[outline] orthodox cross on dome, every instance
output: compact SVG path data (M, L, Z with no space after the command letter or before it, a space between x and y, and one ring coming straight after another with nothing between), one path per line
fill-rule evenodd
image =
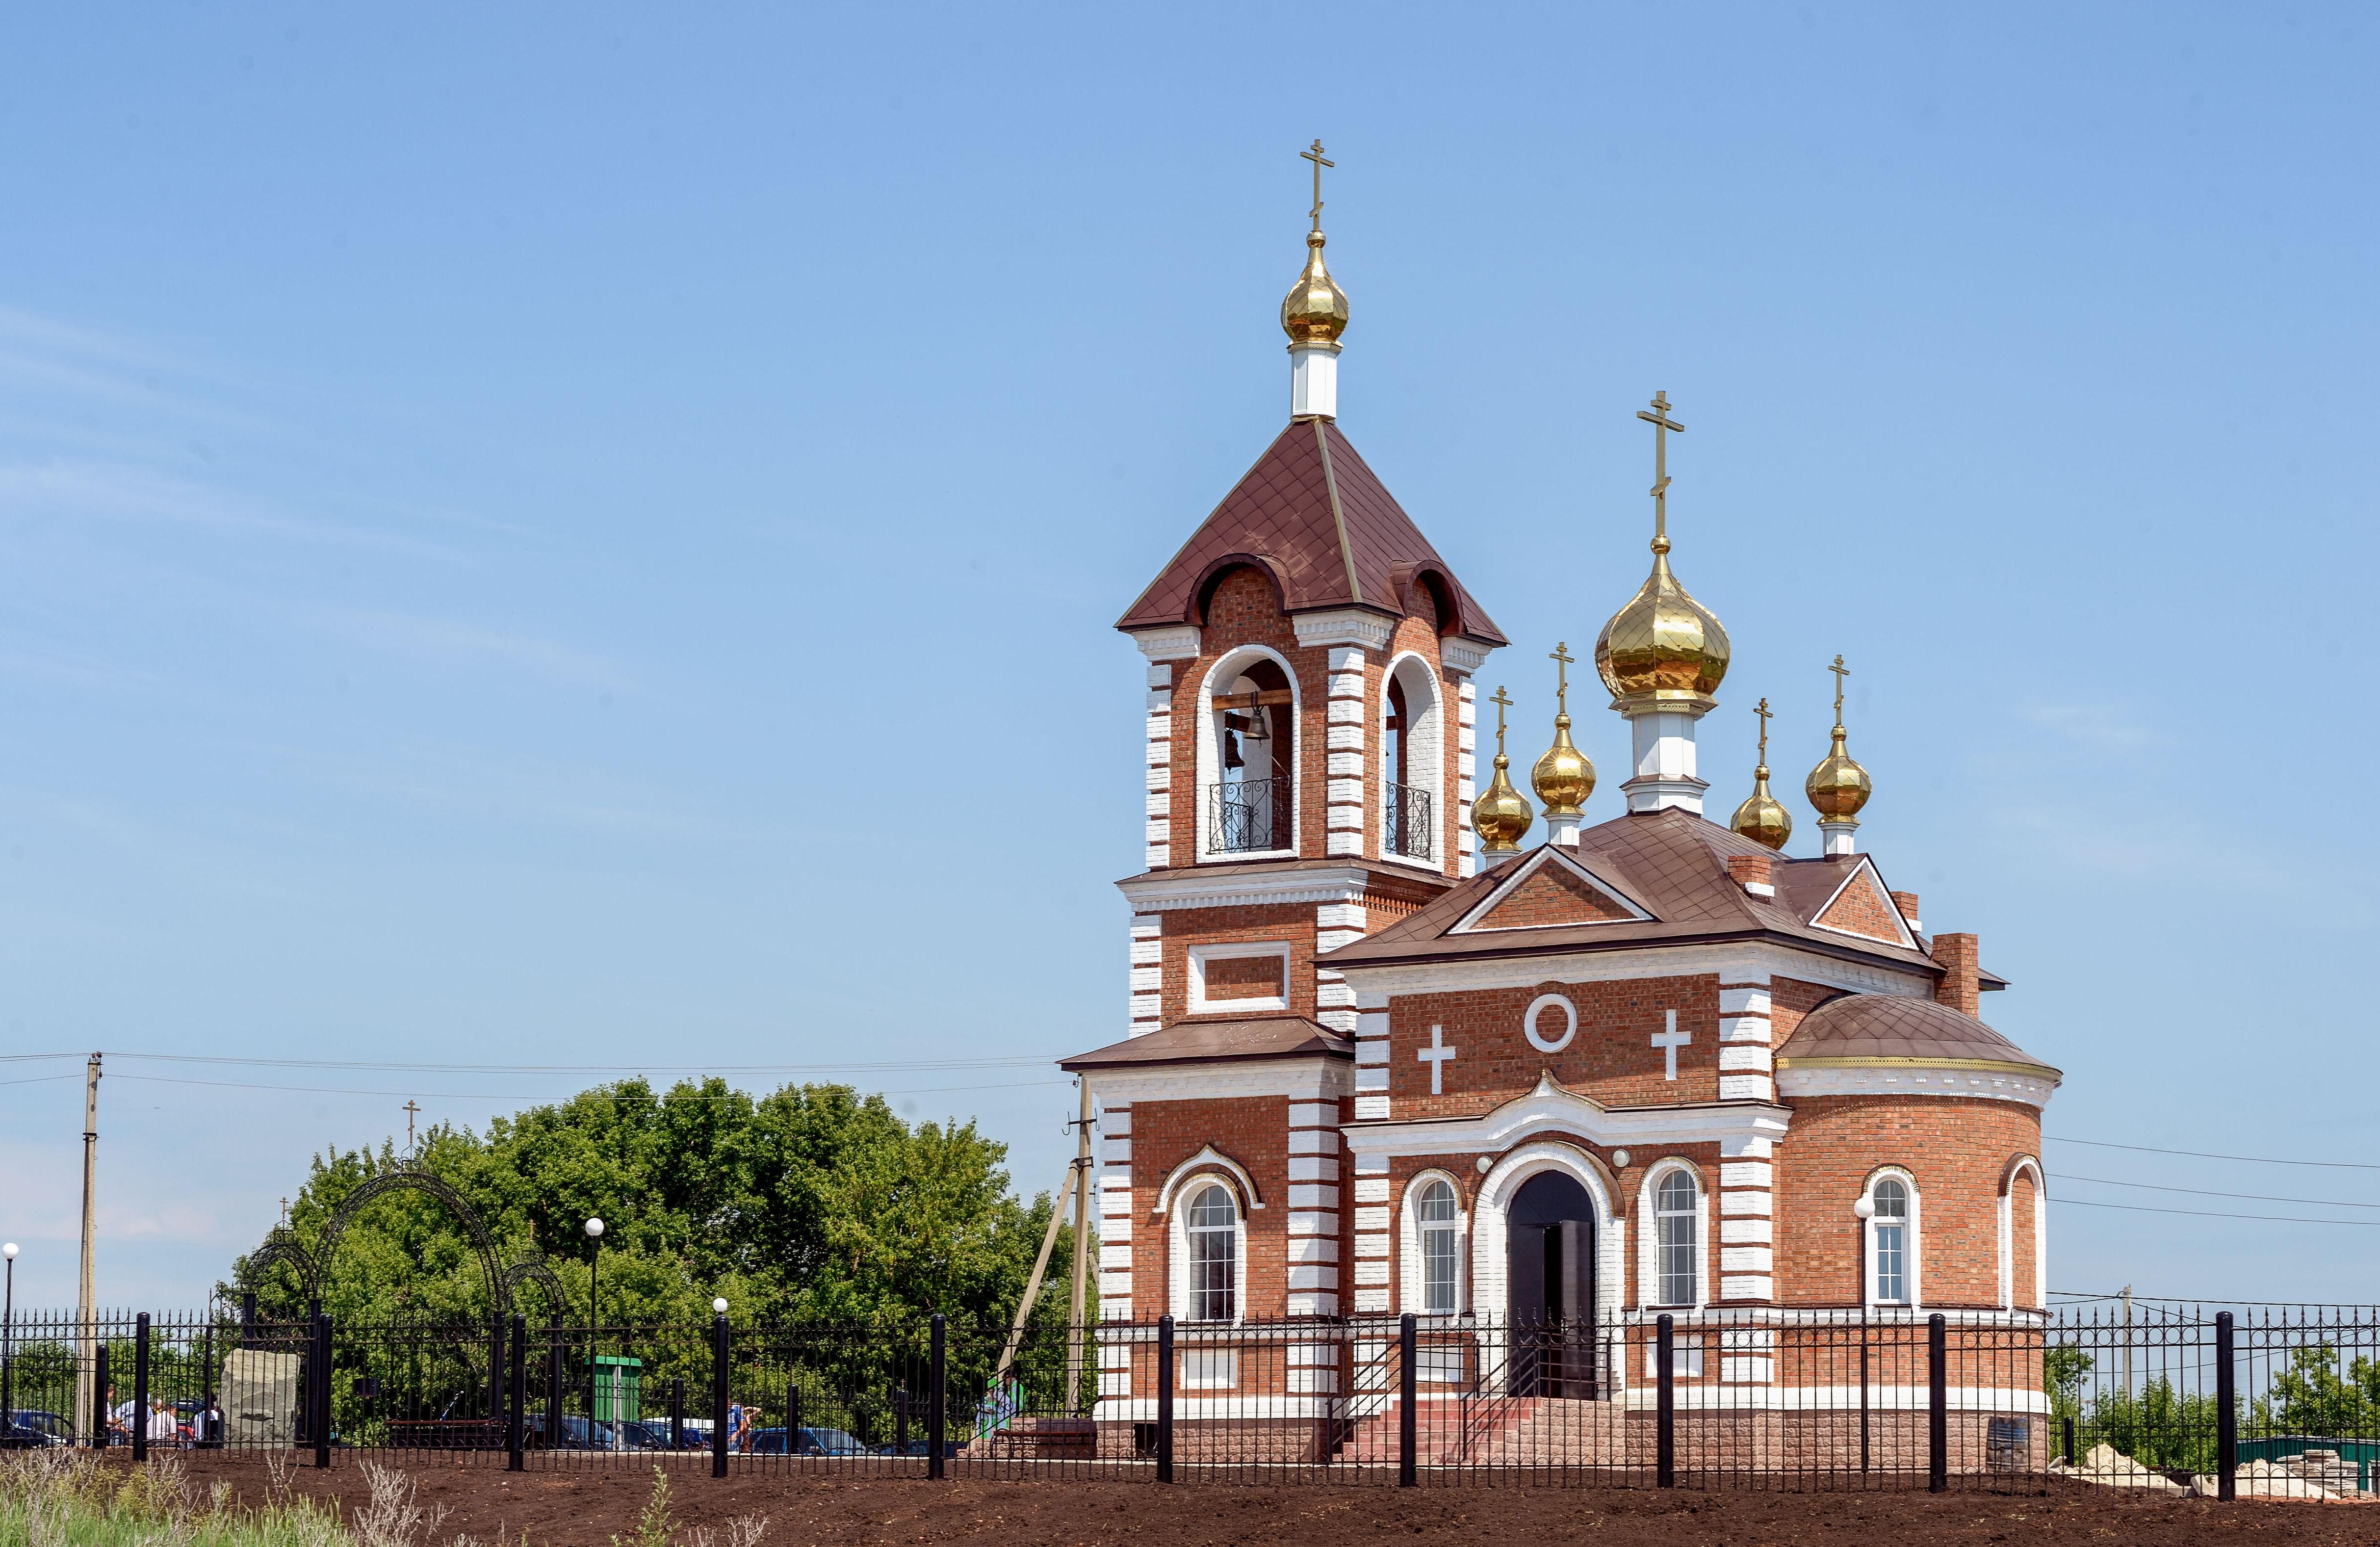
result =
M1692 1044L1691 1033L1679 1031L1677 1024L1677 1012L1673 1009L1666 1012L1666 1030L1651 1035L1649 1045L1665 1053L1665 1079L1673 1082L1678 1078L1677 1049Z
M1651 411L1638 410L1636 417L1654 425L1656 432L1656 481L1650 492L1656 503L1656 552L1666 551L1666 490L1670 481L1666 473L1666 432L1682 432L1684 427L1669 417L1670 406L1664 391L1657 391L1651 401Z
M1836 727L1840 728L1843 723L1842 714L1844 700L1844 678L1849 674L1843 656L1839 653L1828 669L1838 677L1834 701Z
M1772 714L1767 700L1764 696L1758 702L1755 711L1760 722L1758 763L1766 766L1766 751L1768 731L1768 722Z
M1504 687L1500 685L1490 700L1498 706L1498 756L1503 756L1506 730L1505 712L1512 704Z
M1417 1060L1430 1064L1431 1094L1436 1095L1442 1094L1442 1076L1444 1061L1458 1056L1455 1047L1444 1044L1442 1025L1433 1025L1430 1029L1432 1041L1428 1047L1418 1050Z
M1548 657L1558 664L1558 715L1566 714L1566 665L1575 663L1575 658L1568 656L1566 641L1558 641L1557 650Z
M1321 171L1327 167L1335 167L1335 163L1324 156L1322 144L1318 138L1308 150L1299 152L1301 158L1314 163L1313 178L1313 204L1310 213L1313 230L1318 232L1320 228L1319 216L1324 206L1321 195Z

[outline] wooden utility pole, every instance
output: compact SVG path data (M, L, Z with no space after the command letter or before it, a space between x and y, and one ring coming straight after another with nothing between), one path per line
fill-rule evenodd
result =
M105 1393L93 1391L96 1358L95 1297L95 1149L97 1137L96 1104L103 1054L93 1052L87 1065L86 1117L83 1138L82 1213L78 1309L79 1371L76 1391L76 1434L86 1438L98 1432L91 1421L98 1405L104 1401Z
M1075 1161L1073 1273L1068 1346L1068 1413L1080 1413L1085 1369L1086 1315L1090 1270L1090 1208L1092 1153L1092 1095L1086 1077L1077 1077L1080 1092L1077 1129L1077 1153Z

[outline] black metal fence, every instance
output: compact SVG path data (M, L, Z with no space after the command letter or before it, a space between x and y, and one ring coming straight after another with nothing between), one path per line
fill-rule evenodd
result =
M365 1449L518 1469L661 1460L693 1468L1027 1477L1838 1489L2100 1487L2125 1494L2371 1495L2380 1478L2380 1308L2205 1308L2103 1302L2052 1313L1734 1309L1629 1314L1616 1324L1513 1323L1467 1314L1221 1323L1113 1322L1024 1334L935 1317L865 1324L533 1326L524 1319L344 1325L324 1315L282 1322L226 1309L188 1316L20 1314L0 1337L0 1403L8 1444L124 1445L138 1461L158 1447L302 1452L320 1467Z

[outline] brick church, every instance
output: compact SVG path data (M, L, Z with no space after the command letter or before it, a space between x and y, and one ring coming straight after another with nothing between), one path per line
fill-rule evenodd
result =
M1633 765L1612 800L1570 737L1567 648L1556 647L1562 710L1524 797L1509 774L1503 696L1477 686L1505 635L1359 453L1335 411L1347 299L1326 268L1318 187L1306 266L1281 310L1293 370L1290 421L1118 621L1148 663L1146 869L1118 883L1130 906L1130 1035L1065 1061L1098 1102L1100 1320L1214 1327L1416 1313L1427 1325L1558 1323L1597 1346L1594 1391L1628 1388L1626 1329L1668 1311L1694 1358L1680 1370L1756 1406L1789 1376L1775 1339L1801 1317L1951 1318L1954 1325L2039 1327L2046 1287L2039 1121L2060 1075L1979 1019L1981 996L2006 985L1981 966L1975 934L1932 933L1856 834L1870 777L1847 752L1839 682L1831 749L1807 778L1819 852L1789 854L1794 821L1767 790L1766 716L1753 793L1727 817L1697 769L1696 724L1715 708L1731 661L1725 628L1674 573L1666 518L1668 437L1680 427L1664 396L1645 411L1657 451L1650 575L1609 577L1614 611L1592 646L1591 665L1632 734ZM1109 1349L1100 1416L1141 1417L1135 1360ZM1344 1371L1322 1353L1284 1388L1327 1406ZM1481 714L1496 710L1490 778L1479 780Z

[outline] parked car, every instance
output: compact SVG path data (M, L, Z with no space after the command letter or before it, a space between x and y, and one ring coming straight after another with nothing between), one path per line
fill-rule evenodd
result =
M863 1456L872 1454L868 1448L846 1431L839 1429L805 1426L793 1432L798 1435L793 1454L807 1456ZM787 1455L787 1430L781 1426L754 1431L751 1453L766 1455Z
M671 1450L670 1429L667 1419L658 1420L625 1420L611 1426L617 1435L620 1443L617 1448L631 1450ZM693 1448L695 1442L690 1431L686 1437L686 1448Z
M588 1450L608 1450L620 1448L617 1436L608 1425L594 1423L583 1416L562 1414L552 1436L548 1436L546 1414L537 1413L526 1416L523 1426L523 1445L530 1449Z
M915 1438L904 1444L887 1444L875 1448L874 1455L889 1457L929 1457L931 1454L931 1442L924 1438ZM945 1438L943 1454L947 1457L956 1457L962 1447L962 1442Z
M61 1416L44 1410L17 1409L11 1414L4 1434L0 1434L0 1447L16 1449L69 1445L72 1442L71 1427Z

